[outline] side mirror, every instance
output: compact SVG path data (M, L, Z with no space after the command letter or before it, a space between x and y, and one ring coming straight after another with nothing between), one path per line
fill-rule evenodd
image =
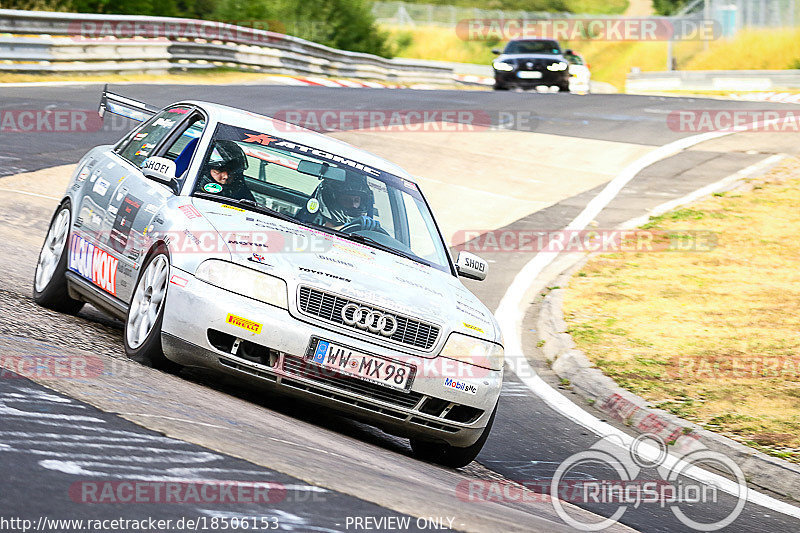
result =
M175 162L169 159L161 157L149 157L142 162L141 167L144 176L169 186L177 195L176 166Z
M492 49L491 52L496 55L501 55L501 53L502 53L500 49L494 48L496 49Z
M456 268L458 275L470 279L481 281L485 279L488 271L488 263L483 259L469 252L461 251L458 255L456 262Z

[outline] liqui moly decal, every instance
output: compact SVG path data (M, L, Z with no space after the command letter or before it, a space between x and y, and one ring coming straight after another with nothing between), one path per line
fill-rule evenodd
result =
M116 279L118 263L118 259L92 244L78 235L73 235L70 243L69 260L69 269L78 273L112 295L116 295Z

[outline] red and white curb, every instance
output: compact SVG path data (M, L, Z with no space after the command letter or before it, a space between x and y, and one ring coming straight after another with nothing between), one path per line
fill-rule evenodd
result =
M401 88L402 86L395 84L391 84L379 82L350 80L315 77L283 76L283 78L292 85L305 86L339 87L358 88Z
M759 93L730 94L729 97L736 100L757 101L763 101L783 103L791 103L800 104L800 93L778 92L769 92L763 93L759 92Z

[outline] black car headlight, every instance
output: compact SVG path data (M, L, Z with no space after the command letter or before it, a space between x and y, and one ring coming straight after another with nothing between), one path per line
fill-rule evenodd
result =
M511 71L515 68L512 64L502 61L495 61L492 65L495 70L500 71L507 72Z

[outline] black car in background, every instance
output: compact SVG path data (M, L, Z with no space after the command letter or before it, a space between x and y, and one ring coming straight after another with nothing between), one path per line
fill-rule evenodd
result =
M500 56L493 62L495 81L494 90L505 90L518 87L525 89L530 89L540 86L557 86L560 92L568 92L570 76L569 71L569 65L558 43L554 40L538 39L511 40L502 52L497 49L492 51Z

